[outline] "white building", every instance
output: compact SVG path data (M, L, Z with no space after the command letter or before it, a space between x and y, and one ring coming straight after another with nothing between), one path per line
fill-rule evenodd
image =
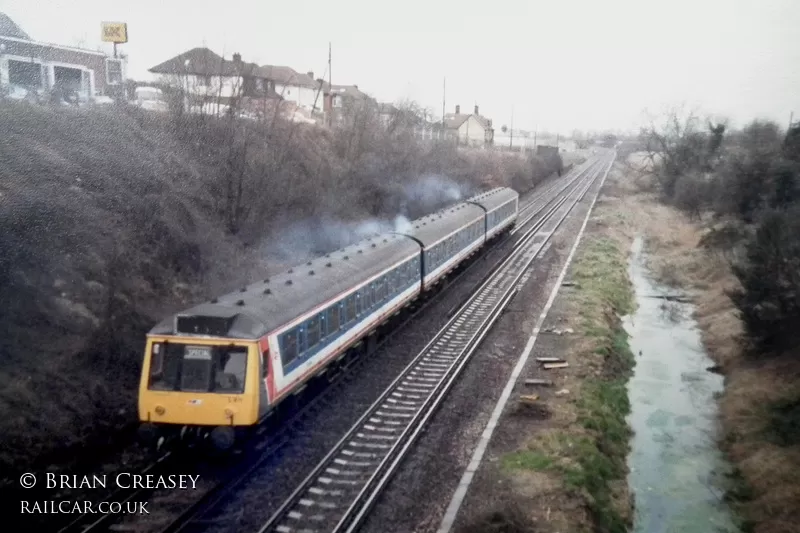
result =
M157 74L160 82L166 85L182 89L187 95L195 97L201 102L212 100L224 103L233 97L268 98L274 97L274 82L266 77L257 64L243 62L238 54L234 54L232 59L226 60L207 48L195 48L170 59L150 69L151 73Z
M290 67L265 65L259 68L259 72L266 78L274 82L275 92L285 100L291 102L303 109L321 111L323 107L323 97L320 84L314 81L313 72L299 73Z
M462 114L460 111L460 106L456 105L455 114L445 114L445 129L449 131L452 136L456 138L459 144L474 146L483 146L492 145L494 138L494 131L492 127L492 121L484 117L479 114L478 106L476 105L473 114Z

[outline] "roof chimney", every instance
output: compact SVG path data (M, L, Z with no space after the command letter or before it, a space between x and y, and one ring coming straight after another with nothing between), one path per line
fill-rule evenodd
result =
M455 108L455 114L460 114L460 105L456 105Z
M314 79L314 75L313 71L308 71L307 73L308 77L312 79L312 80Z
M474 107L474 113L475 115L479 115L479 108L477 104Z
M234 53L233 56L233 61L236 63L240 63L241 61L241 55L238 53Z

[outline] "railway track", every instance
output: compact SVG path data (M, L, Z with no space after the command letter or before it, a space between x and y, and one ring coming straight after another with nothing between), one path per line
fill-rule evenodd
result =
M545 216L525 232L501 266L473 295L354 425L258 532L352 532L357 528L437 408L476 349L518 290L521 277L577 203L582 199L601 172L612 160L602 157L597 163L588 167L583 178L572 189L549 208Z
M181 513L164 529L163 533L185 532L195 519L204 514L224 499L231 491L245 480L287 442L293 428L308 414L323 406L326 396L338 388L329 386L289 419L284 421L284 426L267 440L256 445L240 460L224 474L219 476L220 480ZM540 191L520 209L520 215L529 211L506 238L491 247L498 248L533 220L563 193L581 179L597 165L598 161L589 161L567 175L568 181L556 180ZM57 533L92 533L112 530L120 515L109 514L105 515L81 515L61 529ZM177 458L172 452L167 452L138 473L145 474L163 474L175 471ZM104 501L126 502L147 500L155 490L149 489L118 490L106 497ZM425 302L394 330L399 330L432 302ZM358 366L364 358L354 360L340 375L354 374L349 371ZM452 284L466 272L460 272L447 284ZM491 272L495 271L504 260L500 260L491 268ZM553 206L545 215L543 220L557 207ZM382 343L392 336L394 331Z

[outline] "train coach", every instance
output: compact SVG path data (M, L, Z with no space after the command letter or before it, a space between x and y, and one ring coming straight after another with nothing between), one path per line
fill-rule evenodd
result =
M145 441L154 445L178 437L207 440L217 450L230 449L241 436L256 427L274 408L303 388L308 381L332 369L367 340L383 324L439 282L487 242L515 224L519 197L512 189L499 188L476 196L455 206L414 221L409 231L375 236L164 319L148 333L139 391L140 434Z

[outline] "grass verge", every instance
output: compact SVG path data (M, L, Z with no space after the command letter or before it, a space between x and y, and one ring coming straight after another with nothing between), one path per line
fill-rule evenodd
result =
M626 387L634 362L619 316L632 312L634 307L633 292L628 276L623 240L606 237L589 237L579 251L572 269L572 278L578 289L565 295L566 304L580 320L575 334L569 341L570 366L576 374L567 380L569 390L576 392L559 408L560 414L553 426L535 433L524 447L501 457L502 470L512 477L521 471L534 471L549 477L549 481L570 497L580 500L590 520L569 529L615 533L626 532L631 522L631 507L626 485L627 468L626 463L631 433L625 419L630 410Z

